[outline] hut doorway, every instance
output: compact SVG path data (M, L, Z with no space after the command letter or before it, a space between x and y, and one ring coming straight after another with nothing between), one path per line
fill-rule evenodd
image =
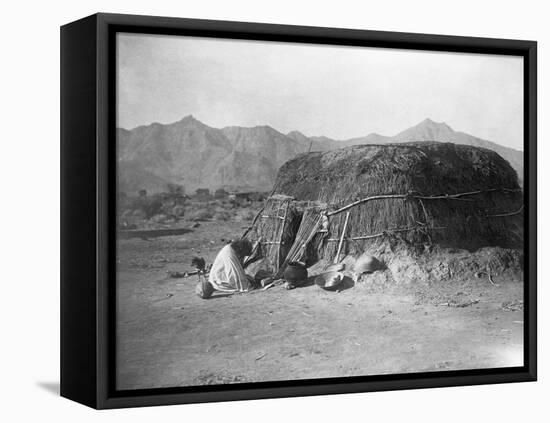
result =
M280 265L276 276L281 276L289 262L301 261L306 263L306 265L310 265L317 260L317 252L318 248L322 243L324 237L328 232L323 230L326 219L326 216L323 211L315 207L311 207L304 210L302 217L293 242L286 254L284 259Z
M272 196L266 202L265 206L257 216L252 226L250 231L245 234L246 238L259 247L258 259L263 260L260 267L275 274L281 271L283 263L295 241L298 229L301 225L302 218L302 214L297 208L293 198L288 196Z

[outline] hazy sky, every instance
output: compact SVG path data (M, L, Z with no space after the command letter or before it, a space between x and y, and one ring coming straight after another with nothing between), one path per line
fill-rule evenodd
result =
M154 122L171 123L191 114L206 124L215 127L269 125L284 133L297 129L307 135L325 135L339 140L366 135L373 132L391 136L429 117L436 122L444 121L454 129L518 149L523 150L523 63L521 57L430 52L384 49L231 40L204 38L132 34L118 34L118 126L129 129Z

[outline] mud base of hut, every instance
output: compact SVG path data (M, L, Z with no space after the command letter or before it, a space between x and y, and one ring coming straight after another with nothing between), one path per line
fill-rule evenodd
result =
M523 282L524 262L524 255L522 250L497 247L485 247L473 252L452 248L444 248L433 246L427 246L423 249L417 246L401 245L397 247L384 244L366 250L365 254L371 255L377 258L381 263L380 269L371 273L355 274L355 263L359 256L347 255L341 262L344 266L344 274L353 278L356 284L365 285L370 290L376 292L390 292L394 290L409 290L413 291L427 287L436 287L455 282L459 285L462 280L477 281L480 286L498 286L501 280ZM324 272L333 262L329 260L320 260L308 269L309 275L317 275Z

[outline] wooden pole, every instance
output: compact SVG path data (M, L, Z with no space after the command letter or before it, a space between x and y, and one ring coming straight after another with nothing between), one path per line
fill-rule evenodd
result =
M338 263L339 261L342 246L346 231L349 218L350 214L349 210L346 215L346 216L343 228L338 247L337 254L335 258L334 263Z
M463 199L460 197L499 191L506 192L521 192L521 189L495 188L490 189L474 191L455 194L449 194L430 196L426 196L411 194L402 194L380 195L363 198L338 209L327 214L329 217L347 210L355 206L372 200L389 199L409 199L411 198L425 200L449 200L472 201Z
M287 215L290 203L290 201L286 201L286 206L284 211L284 215L282 219L283 220L280 231L277 244L277 256L276 271L278 272L281 263L280 258L282 238L283 236L286 223Z
M485 216L488 217L501 217L512 216L518 214L519 214L523 211L524 207L524 205L521 205L521 206L517 211L506 213L490 215Z

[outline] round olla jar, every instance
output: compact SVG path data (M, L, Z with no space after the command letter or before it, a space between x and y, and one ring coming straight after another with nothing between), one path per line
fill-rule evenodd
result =
M293 285L299 284L301 282L306 280L308 276L308 272L305 264L298 262L290 262L284 271L283 276L285 280L289 282Z

